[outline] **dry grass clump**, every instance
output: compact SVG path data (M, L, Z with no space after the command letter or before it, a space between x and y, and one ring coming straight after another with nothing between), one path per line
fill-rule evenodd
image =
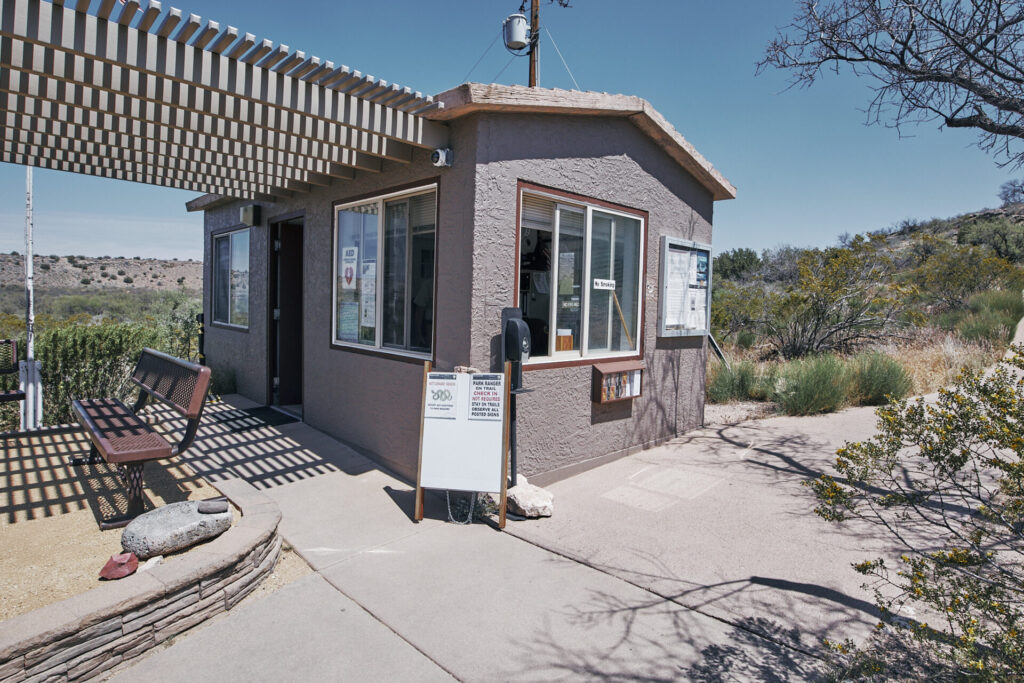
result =
M877 349L899 362L911 377L914 392L920 394L931 393L951 383L964 367L978 371L997 361L1001 355L1003 348L997 348L989 341L966 341L955 334L932 328L924 328L912 338L898 344L890 344Z

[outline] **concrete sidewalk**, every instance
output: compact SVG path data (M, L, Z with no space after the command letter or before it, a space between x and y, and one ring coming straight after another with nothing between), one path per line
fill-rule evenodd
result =
M862 635L877 618L849 563L886 548L854 530L838 531L813 516L810 492L799 483L827 467L843 437L864 438L873 431L872 411L858 408L819 418L776 418L719 430L706 430L553 485L557 515L549 520L511 522L505 534L483 524L448 525L443 497L429 496L425 522L411 522L413 491L347 447L301 423L243 431L246 443L240 446L213 424L189 463L215 485L219 477L242 475L279 503L283 514L280 533L317 572L186 636L119 675L119 681L142 675L168 680L279 679L283 677L493 680L594 677L670 679L705 678L800 680L813 677L821 662L803 653L818 648L822 636Z

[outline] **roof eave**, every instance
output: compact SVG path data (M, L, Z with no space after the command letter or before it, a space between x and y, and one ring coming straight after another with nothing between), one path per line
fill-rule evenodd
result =
M435 120L450 120L477 112L518 113L537 113L571 115L625 117L651 138L671 157L698 180L711 193L714 200L735 199L736 188L722 175L659 113L644 99L633 96L491 84L465 83L435 97L444 106L423 116Z

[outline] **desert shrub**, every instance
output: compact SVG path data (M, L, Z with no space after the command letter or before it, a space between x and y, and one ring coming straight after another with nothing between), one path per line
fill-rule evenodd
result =
M742 283L730 280L714 278L712 284L712 303L710 321L711 330L716 339L724 342L751 325L759 316L764 296L764 285L758 282Z
M921 242L930 243L936 248L909 276L926 302L938 304L952 309L965 308L970 298L977 293L1001 288L1013 282L1019 277L1017 269L1006 260L998 257L989 248L970 245L953 245L931 237L924 237Z
M708 401L714 403L723 403L733 400L746 400L750 398L757 381L757 374L756 367L750 362L741 362L729 368L723 363L717 365L710 374L706 389L706 396Z
M106 265L100 265L100 270L102 271L106 271L107 267Z
M134 282L133 278L129 276L125 276L123 279L124 282L129 284Z
M49 270L52 268L51 267L49 263L41 263L40 265L40 269L46 271L44 270Z
M995 255L1012 263L1019 263L1024 261L1024 226L1003 218L989 221L984 221L965 226L958 231L957 240L958 244L965 245L986 246L992 249Z
M869 581L884 624L862 647L849 642L836 647L842 680L1018 680L1024 668L1024 535L1024 486L1021 479L1024 460L1024 346L1016 346L1012 357L990 372L966 371L933 402L904 401L877 409L879 434L868 441L844 445L837 453L837 478L825 474L810 483L818 499L817 515L832 522L857 521L881 533L901 550L899 560L869 559L854 566ZM936 666L933 671L924 671L923 663Z
M79 282L83 285L88 285L93 281L89 278L82 278Z
M771 289L759 296L756 291L748 292L753 306L761 308L756 322L759 334L779 356L790 358L835 351L844 352L863 344L892 338L908 325L919 321L919 316L910 308L914 288L892 281L896 265L883 238L866 239L858 235L846 247L804 250L798 255L796 280L784 286Z
M948 311L935 316L935 323L943 329L955 332L965 340L975 342L987 342L998 345L1005 344L1010 340L1018 322L1024 315L1024 300L1016 290L992 290L972 295L964 309Z
M734 385L734 380L731 372L722 362L713 367L709 374L705 388L706 400L711 403L726 403L733 399Z
M853 400L860 405L882 405L891 400L901 400L912 390L912 382L908 373L897 361L880 352L866 352L852 359L851 390Z
M737 248L723 252L713 259L713 272L714 276L725 279L741 279L755 272L761 265L761 260L754 250L747 248Z
M123 269L119 269L117 272L117 275L120 276L124 276L126 273Z
M847 367L836 355L820 355L790 362L783 368L775 395L775 399L783 413L790 415L809 415L836 411L847 404L850 391L850 374Z
M36 358L41 361L45 419L47 424L58 424L73 421L70 403L74 398L111 397L127 400L132 391L129 377L143 347L159 345L159 332L154 328L130 323L108 323L96 325L77 325L58 328L40 335L36 341Z
M740 330L736 336L736 345L742 349L750 349L755 344L757 339L755 334L749 330Z

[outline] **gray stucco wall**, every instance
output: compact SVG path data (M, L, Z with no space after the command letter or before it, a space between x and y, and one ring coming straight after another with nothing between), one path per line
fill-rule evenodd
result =
M206 347L208 363L215 368L234 368L240 393L258 402L267 402L268 220L295 212L304 211L303 264L304 268L303 399L305 422L362 450L407 478L415 478L418 449L420 404L422 388L422 363L331 347L333 228L333 202L439 177L437 292L435 364L446 369L465 362L469 354L470 271L472 255L473 171L473 137L457 124L452 131L452 146L466 155L451 168L439 169L429 164L429 152L417 150L411 164L386 162L380 174L359 171L353 180L337 180L329 187L273 204L262 203L263 224L251 232L250 316L252 321L247 333L208 325ZM207 320L213 320L209 310L211 286L210 231L237 223L240 201L206 212L205 305Z
M590 459L632 450L691 429L702 422L705 350L701 339L656 340L659 235L669 234L703 242L711 241L712 198L699 184L626 119L487 114L470 116L450 123L455 165L445 170L431 167L426 151L418 151L411 165L386 162L382 174L359 172L356 178L273 204L262 204L264 221L251 237L250 328L246 333L208 325L206 351L210 366L234 368L240 393L259 402L267 402L267 297L268 219L304 210L304 418L307 423L359 448L405 477L414 478L417 464L422 364L331 347L332 203L439 176L435 366L442 369L464 364L497 369L496 344L502 307L516 305L514 292L517 180L527 181L649 212L644 330L645 382L643 398L602 407L590 401L592 366L527 371L526 385L537 390L520 400L519 423L520 467L525 474L548 472ZM237 224L239 202L206 213L206 293L212 292L210 269L211 231ZM206 295L207 320L212 320Z
M472 363L480 367L496 367L493 338L500 333L500 308L516 305L514 287L517 179L649 212L647 235L646 298L644 308L644 383L642 398L604 406L591 402L592 366L528 370L523 381L535 391L519 399L518 439L521 469L526 475L548 472L594 458L628 451L672 437L702 424L703 412L705 350L702 338L657 340L656 334L660 236L664 234L711 243L712 195L626 119L492 114L474 117L478 132L472 321Z

